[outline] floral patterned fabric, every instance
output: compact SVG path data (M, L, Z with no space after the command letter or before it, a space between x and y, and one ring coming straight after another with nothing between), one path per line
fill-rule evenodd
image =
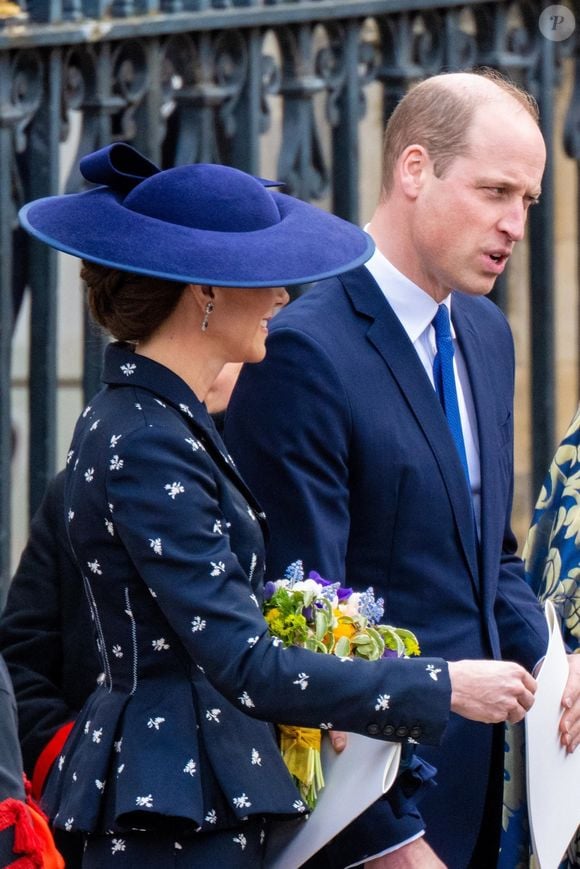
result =
M353 661L316 655L297 648L282 649L280 641L270 637L261 612L265 517L238 474L204 407L179 376L119 344L107 349L104 379L107 384L80 416L69 452L65 492L65 511L71 542L89 600L104 678L85 704L47 782L43 804L58 828L100 834L144 830L169 830L176 835L238 828L243 819L265 816L299 817L306 811L281 759L270 721L339 728L384 738L400 727L418 726L425 743L438 743L448 720L450 691L447 667L440 659ZM422 696L425 718L410 701Z
M537 502L524 550L524 555L527 580L541 601L551 600L560 616L564 639L570 649L575 651L580 645L580 406L556 452ZM529 865L529 834L525 785L525 742L523 725L506 728L505 776L502 847L499 869L520 869ZM566 858L561 865L562 869L580 865L580 834L570 845Z

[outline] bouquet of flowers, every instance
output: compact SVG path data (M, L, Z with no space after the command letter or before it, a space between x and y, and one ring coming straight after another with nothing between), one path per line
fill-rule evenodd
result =
M282 579L266 583L264 591L264 615L271 635L278 638L286 646L296 645L320 653L374 660L390 656L399 657L419 655L420 649L416 636L409 630L379 623L384 613L384 601L380 598L376 599L372 587L360 593L323 578L313 570L305 579L302 561L295 561L288 567ZM282 756L306 804L313 809L324 782L320 758L321 731L317 729L279 725Z

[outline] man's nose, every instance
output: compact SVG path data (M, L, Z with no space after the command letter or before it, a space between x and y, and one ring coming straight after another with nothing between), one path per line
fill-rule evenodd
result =
M523 203L509 205L511 207L503 214L498 223L498 228L509 236L512 241L517 242L523 239L525 232L526 219L527 215Z

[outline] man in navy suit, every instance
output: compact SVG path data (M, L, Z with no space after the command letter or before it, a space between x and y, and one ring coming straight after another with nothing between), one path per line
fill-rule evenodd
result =
M265 508L272 532L267 561L271 579L297 558L326 577L361 589L371 585L385 600L386 621L415 630L424 653L450 659L501 658L515 660L531 671L545 653L547 636L543 615L525 582L510 524L513 476L513 342L503 314L486 297L524 232L528 209L539 197L546 154L533 99L493 74L459 73L433 77L411 90L392 115L385 134L383 184L379 203L368 227L378 249L367 265L322 283L277 316L271 327L266 361L243 369L226 417L226 439L239 468ZM353 831L369 867L438 867L490 869L496 864L501 817L502 729L453 717L440 749L417 749L438 768L438 785L420 803L427 835L382 803ZM577 738L578 661L571 658L571 674L563 699L562 742L573 751ZM453 343L443 394L451 382L454 397L444 406L435 388L443 366L443 350ZM435 334L435 316L450 324L451 335Z

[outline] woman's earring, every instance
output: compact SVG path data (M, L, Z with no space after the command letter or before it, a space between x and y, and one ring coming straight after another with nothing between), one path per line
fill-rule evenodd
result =
M214 308L214 304L212 301L208 301L205 308L204 317L201 325L201 329L204 333L208 327L209 315L213 312Z

